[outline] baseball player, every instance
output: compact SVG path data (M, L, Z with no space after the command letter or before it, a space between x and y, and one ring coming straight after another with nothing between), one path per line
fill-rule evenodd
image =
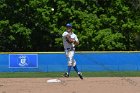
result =
M67 59L68 63L68 67L67 71L64 75L64 77L69 77L71 69L72 66L77 73L80 78L80 79L84 79L83 78L81 71L80 73L76 65L76 62L74 58L75 50L75 45L78 45L79 43L79 41L76 35L76 33L75 35L72 31L72 25L68 23L67 25L66 23L66 27L67 29L62 35L63 43L65 52Z

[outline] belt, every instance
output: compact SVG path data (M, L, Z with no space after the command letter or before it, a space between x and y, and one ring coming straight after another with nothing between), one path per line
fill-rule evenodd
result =
M72 48L67 48L65 49L71 51L76 49L74 48L76 47L70 47Z

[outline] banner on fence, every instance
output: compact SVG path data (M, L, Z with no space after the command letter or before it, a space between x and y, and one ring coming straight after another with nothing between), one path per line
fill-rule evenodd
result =
M9 68L38 68L38 54L9 54Z

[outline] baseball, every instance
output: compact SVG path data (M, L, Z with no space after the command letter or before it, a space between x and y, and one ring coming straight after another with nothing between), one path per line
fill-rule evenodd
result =
M52 11L54 11L54 8L51 8Z

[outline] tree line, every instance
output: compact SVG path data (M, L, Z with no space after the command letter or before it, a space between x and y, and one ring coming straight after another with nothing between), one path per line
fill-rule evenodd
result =
M65 24L70 22L73 26L73 30L77 35L79 39L80 43L77 47L77 51L129 51L140 50L140 11L139 13L140 7L140 0L0 0L0 51L7 52L23 52L23 51L27 52L33 51L37 52L54 51L63 51L62 34L66 29Z

